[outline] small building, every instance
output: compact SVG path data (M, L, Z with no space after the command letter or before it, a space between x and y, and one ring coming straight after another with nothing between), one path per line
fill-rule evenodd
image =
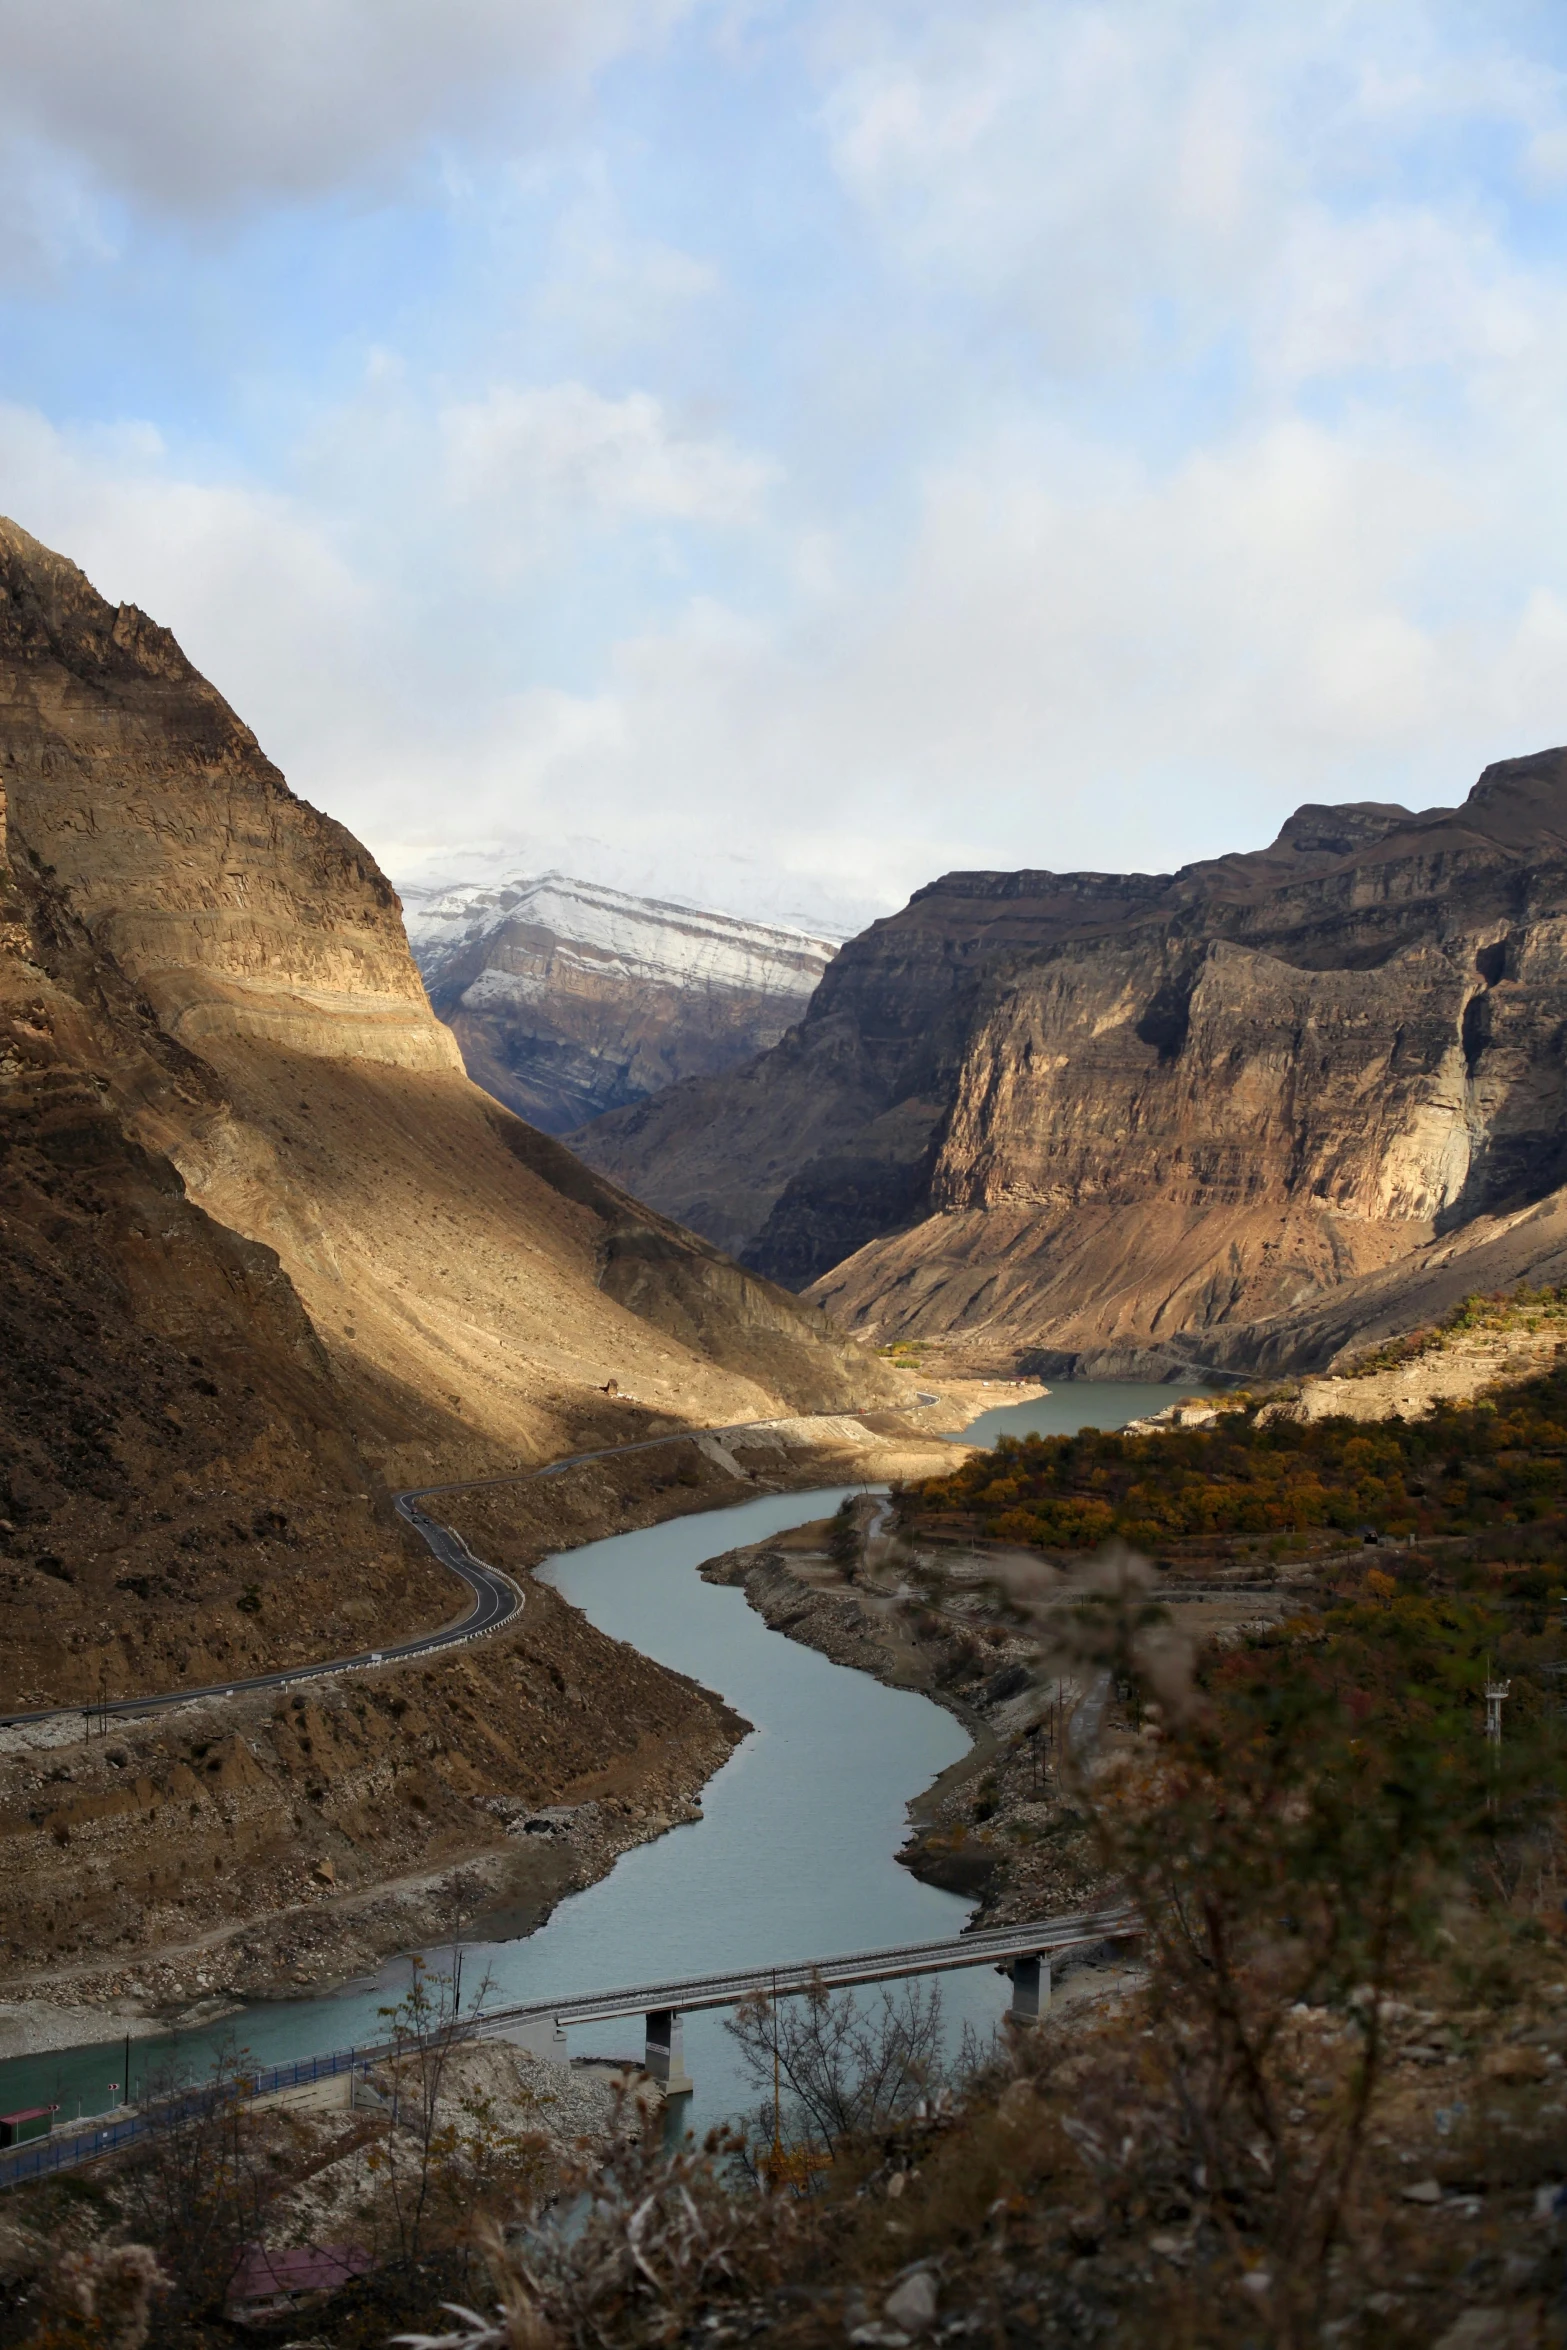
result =
M370 2271L376 2265L369 2251L359 2246L313 2246L270 2249L255 2243L245 2248L228 2289L227 2306L229 2317L242 2323L281 2315L317 2296L328 2294Z
M9 2148L49 2136L57 2106L49 2105L16 2111L0 2117L0 2148Z

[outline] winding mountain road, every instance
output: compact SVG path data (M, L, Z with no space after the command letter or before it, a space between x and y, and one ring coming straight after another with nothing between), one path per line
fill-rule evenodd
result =
M771 1419L684 1430L568 1455L536 1469L400 1491L393 1496L394 1507L434 1554L473 1594L472 1604L461 1617L430 1633L355 1654L156 1694L0 1714L0 1729L70 1720L105 1723L111 1718L146 1714L198 1701L227 1698L259 1690L278 1689L427 1656L496 1632L522 1612L527 1598L521 1583L476 1557L459 1534L430 1516L420 1505L431 1497L553 1478L571 1467L591 1461L640 1453L673 1442L709 1435L721 1438L777 1424ZM850 1414L790 1415L794 1417L841 1418Z
M437 1558L467 1586L474 1600L462 1617L437 1630L374 1650L205 1685L188 1686L161 1693L0 1715L0 1728L71 1719L105 1722L110 1718L145 1714L201 1700L226 1698L258 1690L275 1689L431 1654L495 1631L522 1611L526 1594L513 1579L474 1556L460 1536L418 1510L418 1494L400 1493L393 1498L399 1513L418 1532Z

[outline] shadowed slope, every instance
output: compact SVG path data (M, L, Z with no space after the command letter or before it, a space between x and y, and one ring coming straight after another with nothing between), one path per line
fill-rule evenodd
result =
M549 1453L566 1441L636 1432L595 1390L612 1379L649 1411L697 1421L860 1400L886 1386L876 1364L819 1336L819 1317L646 1210L526 1128L467 1081L450 1035L433 1017L407 950L396 897L368 854L339 826L295 798L250 735L164 632L131 607L111 608L74 567L8 524L0 526L0 740L15 854L51 876L65 906L205 1071L199 1093L138 1096L127 1105L137 1135L177 1164L194 1199L232 1229L275 1249L331 1359L365 1442L391 1482Z

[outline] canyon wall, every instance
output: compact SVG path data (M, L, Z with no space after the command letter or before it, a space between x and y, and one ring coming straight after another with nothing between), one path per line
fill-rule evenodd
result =
M743 1074L601 1121L582 1141L596 1165L744 1253L873 1336L957 1336L1035 1368L1126 1373L1313 1358L1328 1341L1318 1306L1365 1295L1396 1316L1396 1284L1547 1196L1567 1177L1567 754L1553 751L1489 768L1461 808L1414 813L1388 804L1302 808L1267 850L1200 863L1171 876L951 875L841 951L799 1028Z
M391 1483L545 1456L569 1443L612 1441L655 1416L702 1421L868 1399L881 1377L859 1350L835 1345L790 1297L634 1203L469 1083L450 1032L434 1017L406 946L397 898L363 847L293 795L250 734L164 632L132 608L107 605L76 568L11 525L0 525L0 778L9 800L12 857L49 884L67 915L200 1074L192 1088L126 1094L129 1131L176 1166L191 1198L232 1231L276 1252L350 1406L360 1442ZM610 1405L600 1391L612 1380L631 1401Z
M775 1044L803 1011L834 949L823 939L713 912L656 901L556 873L494 884L404 895L409 942L435 1011L456 1037L468 1074L496 1098L545 1131L562 1135L606 1111L637 1103L682 1078L720 1074Z
M0 1619L0 1708L66 1703L203 1681L362 1645L364 1625L410 1632L443 1620L453 1607L451 1579L409 1550L375 1482L332 1365L275 1253L215 1221L193 1203L168 1156L137 1141L131 1126L151 1107L168 1122L213 1111L218 1093L210 1073L167 1034L46 879L0 855Z

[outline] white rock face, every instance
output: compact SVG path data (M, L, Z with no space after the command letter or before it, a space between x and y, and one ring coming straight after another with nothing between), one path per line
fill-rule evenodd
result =
M408 938L434 1007L456 1034L474 1079L547 1131L567 1132L607 1109L626 1107L685 1076L718 1074L774 1044L802 1014L837 944L808 933L652 899L552 872L404 896Z
M555 873L496 884L456 887L419 905L404 905L409 941L426 983L433 991L452 959L517 927L539 932L549 939L561 961L597 973L697 988L724 987L739 992L798 997L803 1008L838 943L718 913L639 897Z

